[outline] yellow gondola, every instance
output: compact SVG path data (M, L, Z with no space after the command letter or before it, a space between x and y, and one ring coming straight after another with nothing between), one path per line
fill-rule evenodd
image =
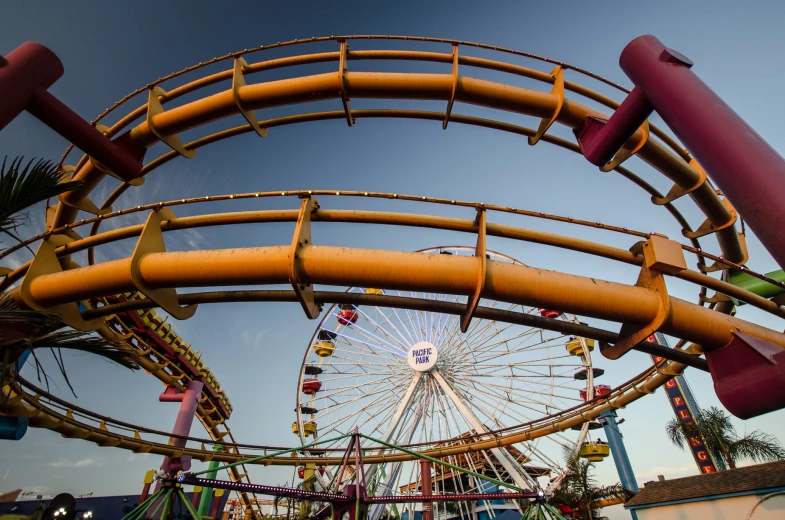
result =
M315 344L314 349L315 353L321 357L327 357L331 356L334 352L335 346L332 342L328 341L320 341Z
M610 455L610 448L607 443L597 442L592 442L588 443L585 443L581 448L578 455L590 462L599 462Z
M569 353L570 354L576 356L584 356L585 354L583 344L580 338L571 338L571 340L567 343L566 347ZM585 338L583 339L589 352L593 352L595 343L593 339Z
M303 431L305 436L311 436L315 434L317 429L316 423L312 421L307 422L303 423ZM295 434L299 434L299 424L295 421L292 425L292 432Z
M369 295L382 295L383 293L381 289L373 288L366 288L364 292Z

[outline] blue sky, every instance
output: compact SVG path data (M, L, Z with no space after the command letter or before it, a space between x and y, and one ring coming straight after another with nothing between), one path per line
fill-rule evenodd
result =
M773 87L783 83L780 51L785 45L785 5L780 2L662 2L647 4L624 2L306 2L274 3L156 2L115 3L75 2L5 2L0 23L0 55L27 41L37 41L57 52L67 72L50 90L88 121L130 91L173 71L239 49L298 38L338 34L407 34L477 41L543 55L582 67L628 87L629 82L618 67L618 56L625 44L638 35L652 33L696 62L694 70L782 155L785 133L780 123L785 110ZM652 207L646 195L616 174L602 174L577 155L543 144L530 148L521 137L453 124L445 131L434 121L362 120L351 130L341 120L273 129L266 141L249 134L201 149L194 160L175 160L151 175L145 185L120 199L119 206L208 194L264 190L319 189L387 191L480 201L562 214L680 237L679 229L664 210ZM297 305L247 304L202 307L194 320L177 323L177 329L200 350L234 403L233 430L240 441L288 445L294 440L289 431L298 367L315 323L307 321ZM160 465L160 461L62 438L48 431L31 430L21 442L0 442L1 488L34 487L77 493L124 493L138 490L145 470ZM167 430L176 413L172 406L156 402L161 386L146 374L131 374L85 356L68 360L81 406L129 421ZM657 393L620 412L632 463L640 481L691 474L696 470L689 455L669 445L662 430L672 413L663 394ZM448 243L473 244L472 237L435 231L318 225L314 237L318 243L409 251ZM634 284L634 270L574 254L493 239L488 246L534 266ZM287 243L292 226L282 225L201 231L166 240L170 249L215 248ZM25 113L0 132L0 154L60 158L66 142ZM497 216L493 219L630 247L631 240L594 230L576 230L556 224ZM321 207L372 207L393 211L413 211L470 217L467 212L398 204L325 198ZM619 384L646 367L646 356L632 354L618 361L598 360L607 371L605 383ZM785 411L738 423L740 431L761 428L785 440ZM709 375L689 371L688 378L702 406L718 405ZM536 127L535 120L457 104L453 113L490 116ZM755 238L750 237L751 268L766 272L777 267ZM444 103L352 101L355 108L397 106L444 110ZM635 158L629 166L664 192L669 185ZM261 117L321 109L339 110L339 101L319 105L270 110ZM352 70L415 70L402 63L354 63ZM780 330L783 324L745 307L739 315ZM618 480L611 461L598 465L599 480L608 483ZM354 49L415 48L404 44L357 42ZM514 84L518 79L471 70L462 73ZM694 301L695 289L673 283L671 293ZM253 471L256 479L282 482L291 476ZM678 205L696 227L701 217L686 203ZM274 200L263 207L295 207L295 201ZM549 71L551 66L510 58L514 62ZM598 84L568 74L569 78L606 92ZM210 206L209 212L259 206ZM40 211L32 214L31 232L41 225ZM133 246L128 244L104 253L108 258ZM445 44L417 47L448 52ZM263 81L282 76L271 73L250 80ZM490 53L466 49L465 54L485 57ZM563 127L553 129L558 136L571 136ZM332 50L330 43L312 49ZM98 189L107 195L109 184Z

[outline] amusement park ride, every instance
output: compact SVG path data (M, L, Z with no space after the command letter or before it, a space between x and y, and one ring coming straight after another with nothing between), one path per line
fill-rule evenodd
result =
M63 74L62 64L48 48L27 42L0 60L0 129L25 110L73 143L59 163L81 185L47 208L47 231L1 253L0 260L24 247L38 247L34 259L15 269L4 269L0 289L23 307L56 312L66 325L124 343L144 368L168 386L160 400L181 403L172 433L127 424L77 407L20 379L3 387L2 413L18 439L27 424L106 446L166 457L152 492L153 475L148 475L142 501L128 519L170 514L178 500L194 518L211 515L210 500L185 499L180 486L237 491L248 515L259 515L259 493L317 504L312 516L380 519L384 514L413 520L414 508L398 511L396 504L422 503L422 520L447 517L434 503L459 502L459 516L480 520L496 516L494 501L512 503L530 518L560 515L542 501L563 482L563 451L597 462L612 453L624 486L638 490L620 435L615 411L664 386L679 418L694 422L700 413L681 374L688 367L711 372L718 398L735 415L744 419L785 407L785 334L733 316L743 303L784 319L785 277L779 272L763 275L747 268L745 222L781 266L785 266L785 162L690 70L692 62L648 35L626 46L619 63L636 87L631 92L577 67L517 51L452 40L380 36L347 36L297 40L232 53L166 76L129 94L88 124L46 90ZM147 174L177 157L193 158L201 147L248 132L264 138L277 127L322 120L344 120L350 128L363 118L407 118L483 127L527 137L529 146L544 142L581 154L604 172L615 172L636 184L679 223L687 245L655 233L512 207L395 193L310 190L213 195L112 210L122 194L143 184ZM233 409L217 380L154 307L179 320L191 318L201 303L298 301L309 319L321 319L306 349L297 384L293 431L300 445L285 449L236 443L226 423ZM316 223L412 226L468 233L472 244L408 252L317 245ZM486 249L488 236L549 246L635 267L639 278L631 285L540 269ZM167 253L164 236L190 228L293 222L292 242L276 246ZM335 210L319 205L333 196L413 201L427 208L464 207L468 218L360 210ZM628 249L489 220L501 214L604 230L630 240ZM594 383L605 372L591 361L593 349L612 361L637 350L654 356L652 366L615 388ZM235 200L264 202L275 197L300 201L285 210L262 209L177 217L175 207ZM297 467L304 484L296 489L251 484L244 463ZM451 65L451 73L361 72L348 68L369 59ZM404 109L352 109L351 98L444 100L445 112ZM452 112L461 102L537 118L537 129ZM349 45L383 39L449 45L450 52L403 50L350 50ZM341 102L339 111L299 113L263 120L257 110L333 99ZM333 62L337 71L256 83L248 81L264 71ZM467 70L498 72L543 83L547 92L466 76ZM673 184L664 195L627 167L636 155ZM231 116L241 116L243 124L183 143L179 134ZM98 262L95 248L134 237L138 240L131 256ZM473 48L556 66L549 73L505 61L470 56ZM252 61L269 49L299 48L334 45L323 52ZM668 295L668 286L678 281L699 287L697 304ZM627 94L621 104L575 81L592 80ZM694 229L673 202L691 202L706 218ZM145 223L100 231L106 220L145 214ZM722 469L696 445L695 460L705 473ZM179 79L216 63L227 68L183 84ZM574 130L578 144L547 132L555 122ZM100 206L90 198L102 182L117 186ZM655 110L683 144L647 121ZM189 436L194 414L209 432L209 440ZM237 290L176 293L177 288L238 286ZM192 459L210 462L205 479L190 471ZM618 323L618 332L589 326L583 318ZM147 149L160 142L170 149L156 158L146 157ZM590 441L590 432L603 427L609 443ZM707 253L700 241L714 239L720 254ZM78 265L71 255L87 250L88 265ZM218 470L228 469L232 481L216 480ZM614 111L610 117L588 106L587 102ZM250 286L288 284L291 291ZM68 166L74 147L86 154ZM697 271L687 266L685 252L697 260ZM220 84L226 88L210 95L205 88ZM680 341L669 348L664 333Z

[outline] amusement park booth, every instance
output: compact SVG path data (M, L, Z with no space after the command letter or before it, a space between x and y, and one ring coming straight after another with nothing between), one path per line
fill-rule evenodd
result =
M746 519L751 520L771 520L785 518L785 461L768 463L695 476L647 483L642 490L625 504L625 508L636 513L639 520L674 520L688 518L726 520Z

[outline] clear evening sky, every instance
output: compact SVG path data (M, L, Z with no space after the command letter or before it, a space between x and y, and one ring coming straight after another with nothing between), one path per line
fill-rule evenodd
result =
M781 154L785 151L784 108L778 88L785 82L781 54L785 46L785 5L781 2L734 2L713 0L689 2L243 2L4 2L0 11L0 55L29 40L49 46L62 59L66 74L49 90L89 121L127 93L166 74L229 52L297 38L344 34L390 34L432 36L488 43L542 55L592 71L626 87L631 85L617 65L621 49L637 35L652 34L695 61L694 70ZM338 120L272 129L266 141L249 134L206 147L192 160L176 159L151 175L144 186L126 194L115 207L201 195L251 191L310 189L386 191L478 201L561 214L680 237L679 228L664 210L650 205L648 195L615 173L601 173L578 155L544 144L529 148L524 137L454 124L444 131L439 123L410 120L360 120L353 129ZM315 323L306 320L297 304L228 304L202 307L193 320L175 323L177 330L203 354L235 406L230 425L239 442L287 445L296 441L290 430L299 366ZM83 494L139 493L145 470L159 466L160 459L102 447L32 428L21 442L0 441L0 488ZM162 386L148 374L129 372L87 356L68 356L67 367L81 406L121 419L164 430L171 428L177 407L157 402ZM663 473L668 479L697 473L690 454L668 444L663 426L673 413L661 390L619 412L626 420L622 428L636 475L641 484ZM315 243L386 249L411 250L447 244L474 245L472 236L414 229L316 225ZM489 241L489 247L534 266L634 284L636 271L585 256L499 239ZM280 224L193 232L167 240L170 249L218 248L287 243L293 226ZM0 132L0 155L59 158L67 143L26 113ZM627 249L634 242L628 238L537 221L491 215L491 219L604 241ZM633 353L618 361L595 359L607 371L602 383L620 384L650 363L645 355ZM471 218L471 211L450 211L420 206L323 198L322 208L375 207L391 211L433 212ZM736 424L741 432L761 428L785 441L785 411ZM709 375L692 370L686 374L701 406L718 405ZM449 71L447 66L349 62L351 70ZM750 267L763 273L778 268L757 240L749 235ZM354 108L395 106L444 111L444 103L353 100ZM498 118L536 128L535 120L458 104L452 112ZM411 48L449 52L449 46L360 41L352 49ZM466 69L460 73L543 90L548 88L510 76ZM255 469L250 474L259 484L292 481L290 471ZM292 199L198 209L204 211L297 206ZM308 106L266 111L261 117L317 110L339 110L340 100ZM665 193L668 183L636 158L629 165ZM334 49L330 43L255 55L252 59ZM781 331L783 323L744 307L738 315ZM609 484L618 480L612 461L597 464L598 480ZM670 293L695 302L696 288L674 282ZM497 57L549 72L552 66L502 55ZM678 204L696 228L702 217L685 201ZM621 98L608 89L568 72L567 78ZM108 258L130 252L130 242L102 252ZM274 72L249 77L253 83L294 74ZM35 209L27 233L40 229L43 211ZM490 56L489 52L462 48L465 55ZM69 399L66 386L57 379L57 394ZM184 134L186 140L205 133L198 130ZM572 138L564 128L553 128L558 135ZM238 116L220 128L242 124ZM114 185L105 184L98 191L105 196ZM23 374L34 379L36 371L27 366ZM20 253L8 265L30 258Z

